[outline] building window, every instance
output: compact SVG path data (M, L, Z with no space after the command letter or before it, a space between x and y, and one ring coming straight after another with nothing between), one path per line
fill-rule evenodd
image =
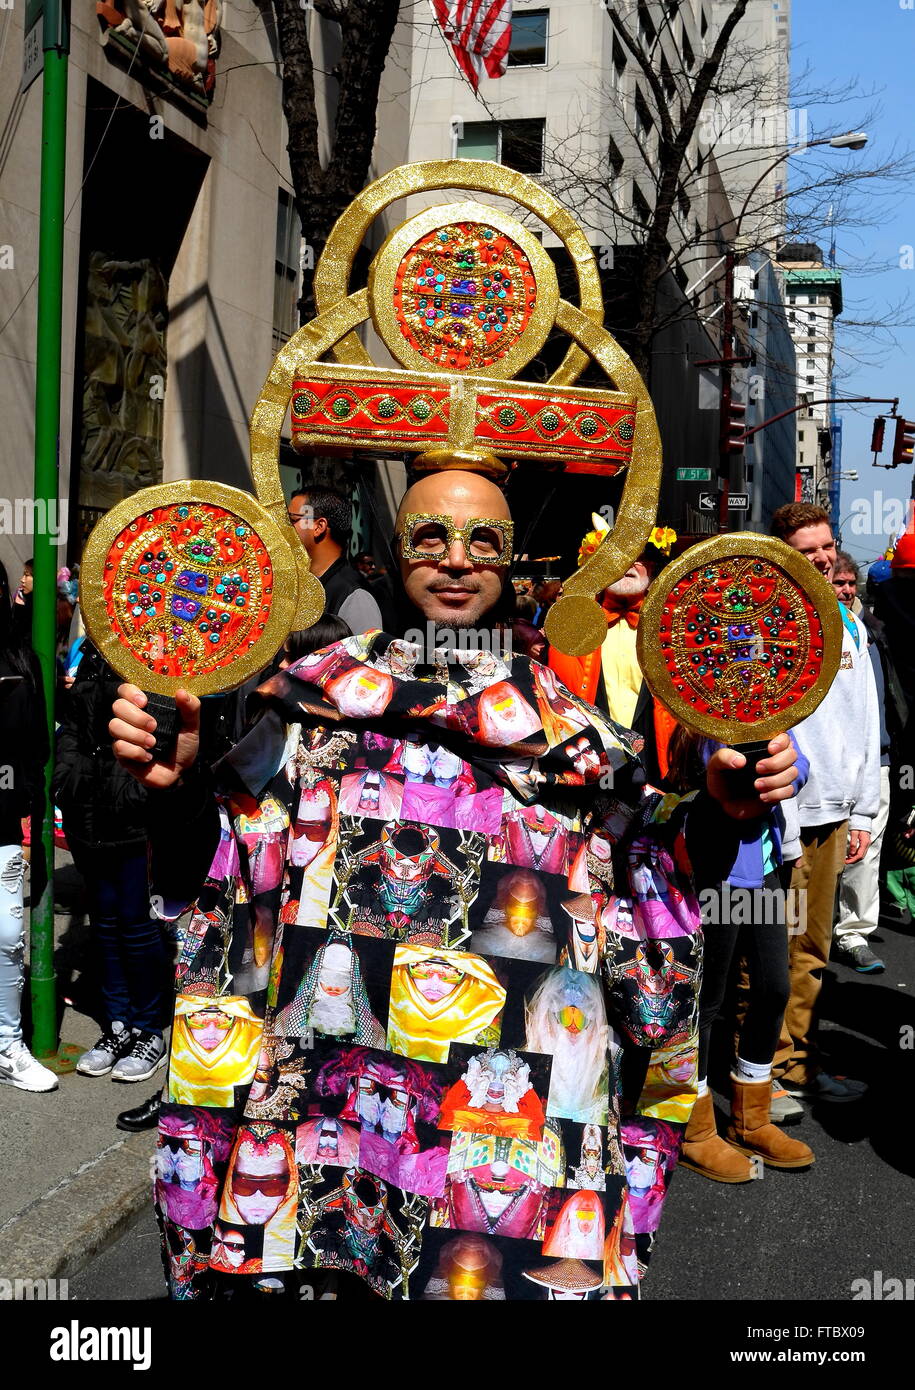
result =
M640 0L638 7L638 37L644 47L649 48L654 44L656 37L656 31L644 0Z
M673 77L666 59L662 57L660 68L661 79L667 100L672 105L676 98L677 92L676 86Z
M645 139L649 137L654 127L654 123L646 102L641 92L637 86L635 96L635 129L637 136Z
M618 178L622 172L624 161L623 156L611 135L608 142L608 163L613 173L614 178Z
M633 209L635 217L643 226L647 226L651 215L651 211L648 203L642 194L637 184L633 183Z
M490 160L499 162L499 126L493 122L464 122L463 133L457 141L456 154L461 158Z
M511 37L507 61L509 67L544 65L547 60L547 50L549 19L549 10L537 10L526 12L515 12L512 18Z
M626 69L626 58L615 36L612 45L612 67L611 84L613 89L617 94L621 91Z
M545 120L541 119L521 119L501 123L500 128L501 143L500 162L521 173L536 174L543 172L544 154Z
M463 136L457 141L457 156L461 158L490 159L523 173L535 174L543 171L545 120L530 119L500 122L465 122Z
M700 34L703 38L708 30L708 21L704 9L700 13Z
M273 338L274 350L286 342L298 326L297 304L300 280L301 224L290 193L281 188L278 194L276 233L273 326Z
M807 375L806 380L806 384L812 386L815 384L815 377L812 375Z
M688 216L690 210L691 204L690 200L683 187L682 183L678 183L677 199L679 208L681 215L684 219Z
M695 56L688 38L684 30L682 47L684 63L687 72L692 72L695 65Z

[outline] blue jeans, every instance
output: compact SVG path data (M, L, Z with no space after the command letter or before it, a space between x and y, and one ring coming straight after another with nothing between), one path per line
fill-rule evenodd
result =
M22 1040L21 1017L21 1001L24 973L24 931L23 898L24 864L21 844L0 846L0 1050L5 1050L13 1043Z
M168 953L160 922L151 917L145 845L127 848L79 850L74 857L87 889L89 921L94 933L100 959L100 985L107 1024L122 1022L125 1026L161 1034L167 986Z

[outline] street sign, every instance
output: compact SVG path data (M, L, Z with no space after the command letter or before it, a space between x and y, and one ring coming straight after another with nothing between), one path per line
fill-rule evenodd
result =
M44 67L43 35L44 21L44 0L27 0L25 15L25 22L23 64L20 92L24 93L42 72Z
M69 8L65 0L26 0L24 24L24 44L23 65L20 92L25 92L45 68L44 53L53 49L59 53L69 53L70 44L69 27Z
M728 499L728 506L729 510L745 511L749 510L750 502L750 494L747 492L730 492Z
M707 482L711 480L711 467L684 467L676 469L676 481L699 482Z
M703 491L699 493L698 502L698 510L713 512L716 510L717 500L715 493Z

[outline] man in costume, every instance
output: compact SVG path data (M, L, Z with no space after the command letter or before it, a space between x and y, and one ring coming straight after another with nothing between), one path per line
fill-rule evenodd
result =
M192 900L205 882L209 914L183 981L185 992L223 966L252 915L247 845L234 868L222 853L215 878L208 867L224 833L236 838L236 797L266 799L285 807L289 826L280 881L258 900L282 924L299 896L303 869L294 862L292 833L304 783L318 776L336 784L354 768L369 729L431 751L447 744L471 768L477 788L499 787L503 804L497 833L441 828L439 849L461 879L445 910L412 939L404 912L366 918L371 935L359 935L361 964L388 998L384 1043L353 1035L393 1066L409 1057L442 1074L453 1042L540 1054L552 1073L541 1140L438 1129L450 1155L440 1194L416 1193L343 1165L301 1164L296 1239L290 1235L285 1205L294 1199L294 1124L275 1122L263 1136L238 1104L243 1180L224 1188L222 1223L253 1221L241 1208L262 1185L243 1163L271 1160L266 1196L277 1211L268 1222L262 1269L296 1279L299 1270L327 1266L361 1276L387 1297L421 1297L415 1276L424 1234L439 1226L488 1236L511 1235L514 1296L538 1296L523 1270L538 1267L548 1223L564 1209L568 1142L577 1158L587 1124L610 1125L610 1151L619 1146L615 1060L623 1048L633 1054L627 1103L638 1114L641 1080L657 1050L694 1040L700 937L685 867L688 853L726 846L739 819L791 794L795 756L786 735L773 740L752 800L734 801L728 770L742 765L741 755L724 748L710 759L705 790L681 801L646 789L630 735L564 689L553 686L561 709L571 704L585 722L555 748L531 716L548 691L529 658L498 659L482 690L472 654L454 653L450 662L384 634L350 639L275 676L261 689L262 715L213 775L197 762L198 699L179 693L183 729L168 760L150 761L151 723L138 688L123 685L111 725L117 757L150 789L153 882L166 882L165 900ZM411 627L430 622L454 631L491 623L501 603L511 549L509 510L502 492L478 473L454 469L421 478L405 495L397 520L402 600ZM627 924L627 934L607 930L600 952L568 948L556 967L466 950L508 867L535 872L554 911L553 932L563 939L569 928L560 904L584 892ZM328 931L327 944L347 950L338 902L359 900L360 875L376 872L351 846L380 844L384 824L360 812L334 862L322 903L313 894L307 920L274 935L270 986L251 995L252 1009L263 1017L275 998L296 999L296 1028L314 1027L315 1074L335 1039L321 1035L310 1012L319 969L303 940ZM596 1249L596 1232L605 1233L610 1254L587 1265L613 1297L637 1296L636 1259L618 1254L629 1220L624 1176L613 1174L602 1191L582 1189L563 1221L578 1248ZM303 1114L339 1119L344 1100L310 1083L301 1099ZM650 935L632 908L651 886L654 907ZM449 543L419 549L444 516L454 529ZM428 835L425 826L400 819L390 834ZM584 739L591 755L572 764L565 748ZM584 1039L583 1085L568 1069ZM198 1297L212 1293L211 1271L194 1275ZM365 707L349 698L356 683L375 694ZM636 1231L642 1268L653 1238ZM601 791L601 777L614 772L613 797ZM488 521L482 538L474 518Z

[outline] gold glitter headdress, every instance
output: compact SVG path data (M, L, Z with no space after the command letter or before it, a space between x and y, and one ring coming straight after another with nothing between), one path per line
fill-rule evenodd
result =
M181 684L199 694L231 687L265 665L290 630L315 623L323 608L323 589L309 570L307 553L289 522L278 464L281 435L290 406L294 448L307 452L373 448L414 454L418 470L471 469L499 479L509 472L504 460L545 462L571 471L626 476L616 524L571 579L547 617L546 634L557 649L577 655L600 645L607 622L594 596L622 575L642 551L654 524L661 472L661 448L654 411L642 378L603 324L603 305L594 253L577 221L533 179L487 161L455 160L402 166L369 185L337 221L315 272L317 315L280 349L254 410L250 426L251 467L257 501L235 489L203 481L171 484L137 493L103 518L86 544L80 593L90 636L120 673L153 691L170 694ZM349 280L357 252L375 216L407 196L449 188L508 199L535 216L564 244L576 272L579 304L561 299L554 264L538 239L514 218L476 200L429 207L390 233L370 265L367 287L350 293ZM546 384L515 380L557 328L572 340L561 363ZM376 368L354 330L369 320L398 367ZM589 361L601 366L612 390L583 389L575 384Z

